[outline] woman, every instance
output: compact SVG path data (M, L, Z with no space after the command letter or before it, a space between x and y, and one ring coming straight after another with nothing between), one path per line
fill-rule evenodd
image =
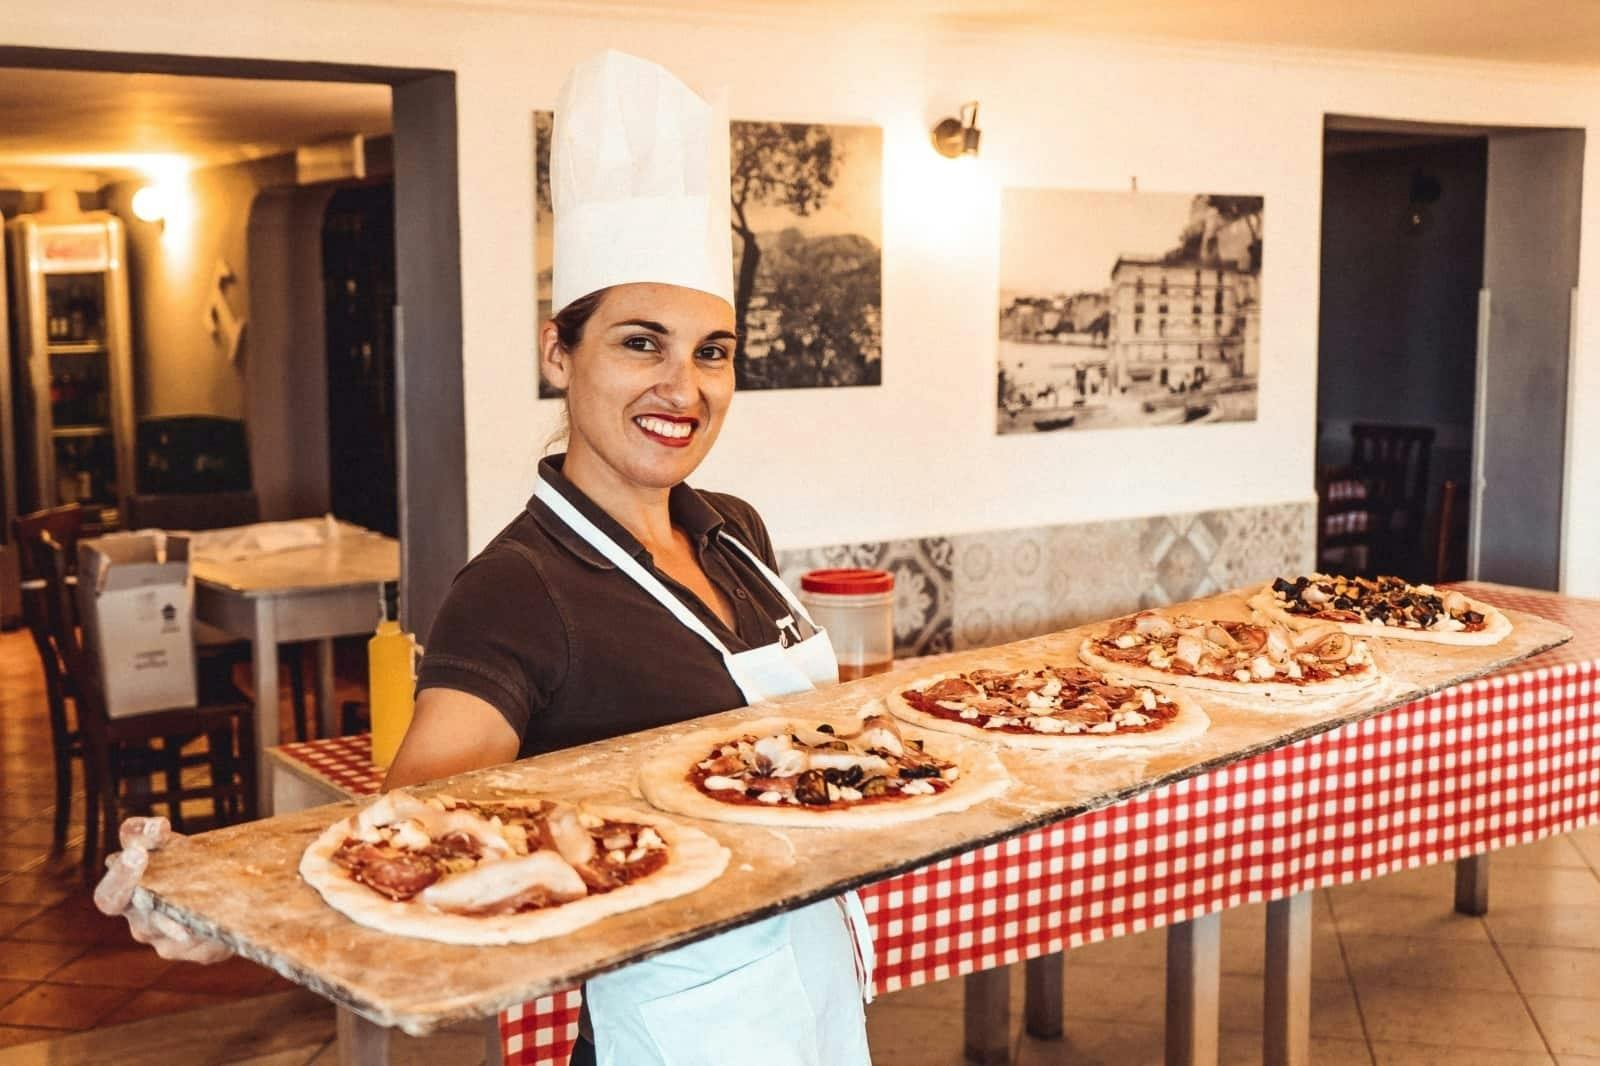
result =
M697 492L684 483L716 442L733 396L734 316L726 189L727 123L663 70L610 52L575 69L558 105L552 171L556 208L555 315L540 331L540 364L545 380L566 393L569 451L541 462L533 500L459 575L431 630L413 719L385 785L400 787L739 706L838 679L831 648L775 574L772 546L756 512L734 497ZM861 953L870 958L858 905L831 900L702 941L590 981L585 998L596 1043L581 1039L573 1063L733 1065L758 1054L765 1066L855 1066L868 1063L858 964L849 924L862 934ZM125 909L124 887L143 865L135 847L102 885L104 909ZM174 945L166 930L135 927L135 936L158 940L158 950L204 952L207 945Z

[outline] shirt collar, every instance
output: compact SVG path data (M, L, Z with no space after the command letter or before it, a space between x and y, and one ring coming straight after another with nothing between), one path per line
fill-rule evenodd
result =
M538 470L541 477L630 556L648 565L652 564L649 552L629 531L567 479L562 472L565 454L559 453L541 459ZM672 522L703 546L724 525L724 518L702 495L685 483L679 483L670 490L669 505ZM546 533L584 561L600 569L615 569L614 565L536 498L530 498L526 506L530 514Z

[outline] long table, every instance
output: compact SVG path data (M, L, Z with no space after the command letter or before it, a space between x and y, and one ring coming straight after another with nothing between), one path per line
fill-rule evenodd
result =
M1188 1061L1206 1061L1204 960L1215 944L1203 921L1230 905L1285 898L1312 886L1516 842L1498 817L1461 832L1407 828L1404 855L1378 839L1393 819L1370 808L1377 801L1442 805L1434 819L1461 826L1463 812L1450 790L1485 784L1484 774L1454 775L1457 757L1415 755L1423 739L1460 743L1460 728L1446 721L1451 696L1430 696L1398 713L1371 718L1376 712L1524 657L1567 637L1563 627L1518 613L1518 632L1500 648L1465 654L1423 646L1389 647L1388 655L1407 683L1394 692L1337 708L1268 711L1208 699L1215 726L1201 741L1179 750L1101 759L1005 754L1018 786L1001 803L924 823L917 833L775 833L750 827L713 827L741 858L710 892L652 910L648 922L625 915L561 941L497 950L504 965L483 967L481 952L396 940L350 926L292 878L305 842L343 810L328 808L207 834L153 860L147 883L160 909L233 945L376 1023L418 1031L503 1006L508 1061L559 1062L572 1035L576 995L563 990L578 979L691 939L868 881L867 908L879 935L879 987L884 991L1045 956L1104 937L1180 922L1195 966L1174 968L1196 979L1173 994L1192 1003ZM682 730L674 727L458 778L451 792L572 785L588 796L623 799L637 755ZM950 665L1019 663L1068 655L1082 633L1070 632L952 657ZM909 678L892 675L780 700L780 708L837 714ZM1371 787L1397 770L1420 776L1404 789ZM1560 821L1543 816L1515 832L1542 836ZM1563 808L1586 821L1596 816L1572 795ZM1527 697L1547 700L1564 685L1530 687ZM1392 733L1401 719L1418 735L1399 743ZM1493 699L1460 705L1487 714ZM420 987L413 976L425 968L434 977ZM736 723L746 711L711 718Z
M1300 904L1311 889L1454 859L1463 863L1464 910L1486 907L1486 868L1470 857L1584 825L1600 816L1594 796L1600 777L1600 602L1477 584L1463 589L1568 625L1577 639L1500 673L1448 689L1390 712L1034 832L867 886L861 891L879 948L879 993L969 974L967 1052L975 1062L1005 1062L1009 1041L1007 964L1028 961L1026 1025L1038 1037L1060 1036L1061 950L1166 925L1174 934L1172 1031L1176 1052L1202 1062L1215 1008L1205 1003L1212 916L1229 907L1268 900L1273 936L1266 1017L1269 1061L1290 1062L1309 1041L1309 921ZM383 780L364 735L280 746L269 753L279 811L376 794ZM576 1036L580 994L568 989L501 1013L494 1050L508 1066L564 1066Z

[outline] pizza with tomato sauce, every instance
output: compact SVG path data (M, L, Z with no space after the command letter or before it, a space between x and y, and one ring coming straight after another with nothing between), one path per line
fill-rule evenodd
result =
M395 790L331 826L303 854L299 872L329 905L361 925L394 934L451 943L480 945L525 943L563 935L603 918L694 891L713 881L725 869L730 853L706 834L652 813L525 798L478 802Z
M1147 611L1112 622L1083 641L1078 655L1085 664L1129 681L1163 683L1230 694L1300 700L1361 692L1383 678L1367 641L1328 625L1299 631L1271 624L1200 618Z
M1011 779L991 750L943 736L920 738L906 735L876 701L857 720L839 721L772 717L729 726L701 729L673 741L648 757L639 776L640 791L650 803L666 811L712 820L782 827L875 827L901 824L968 808L1005 791Z
M1198 737L1209 728L1209 717L1191 698L1181 694L1119 679L1102 671L1074 664L1018 670L977 669L969 672L939 674L918 681L892 694L886 702L895 716L923 727L1009 746L1056 750L1180 744Z
M1470 646L1495 645L1512 631L1512 623L1500 609L1456 591L1425 584L1412 584L1398 577L1352 578L1315 573L1291 578L1278 578L1261 589L1247 602L1263 619L1299 630L1329 624L1347 634Z

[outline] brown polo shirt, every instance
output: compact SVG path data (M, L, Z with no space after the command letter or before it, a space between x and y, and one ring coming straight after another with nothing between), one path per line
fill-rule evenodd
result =
M521 737L521 758L599 740L741 706L745 701L715 651L538 501L531 498L523 511L458 574L432 626L417 688L445 687L476 695L498 709ZM725 530L776 570L770 537L755 510L738 498L677 485L669 495L672 523L688 535L705 574L734 607L736 626L731 630L695 594L656 568L649 554L633 536L561 475L562 455L542 460L539 469L556 490L651 572L735 653L779 640L777 621L792 613L786 601L720 533ZM802 622L801 637L813 631Z

